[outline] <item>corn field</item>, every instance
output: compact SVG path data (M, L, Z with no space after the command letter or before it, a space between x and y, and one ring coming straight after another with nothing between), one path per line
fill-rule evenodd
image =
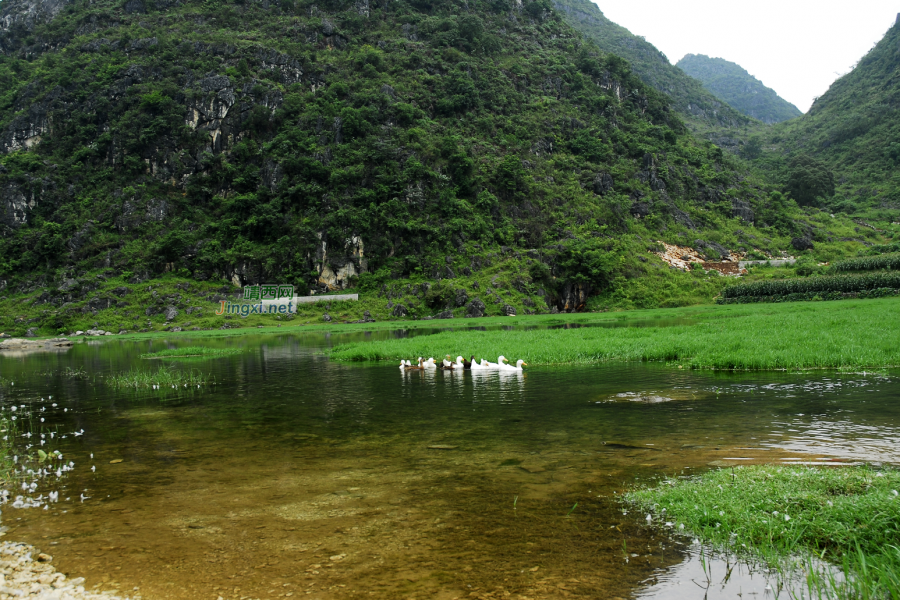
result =
M834 263L832 269L839 272L854 271L896 270L900 270L900 254L887 254L889 255L863 257L845 260Z
M789 279L767 280L732 286L724 289L721 295L725 298L781 296L792 294L808 294L812 293L821 294L833 292L842 293L855 293L884 288L893 289L900 289L900 273L873 273L862 275L844 275L820 277Z

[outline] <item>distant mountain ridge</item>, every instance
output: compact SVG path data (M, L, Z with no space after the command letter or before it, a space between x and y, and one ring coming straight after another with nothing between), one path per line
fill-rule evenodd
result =
M701 83L670 63L667 57L650 43L606 18L598 6L589 0L553 0L553 4L569 24L599 46L601 50L623 57L630 62L635 74L645 83L670 97L673 108L690 122L713 127L739 127L751 124L752 120L704 88Z
M773 124L798 117L803 113L795 106L782 98L773 90L769 88L739 65L721 58L714 58L704 55L688 54L675 65L691 77L700 81L711 93L737 110L746 115L769 124Z

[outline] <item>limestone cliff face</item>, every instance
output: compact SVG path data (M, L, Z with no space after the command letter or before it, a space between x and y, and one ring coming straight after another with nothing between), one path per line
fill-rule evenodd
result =
M71 0L3 0L0 4L0 52L7 53L16 45L17 38L22 37L30 33L37 24L50 21L60 13Z

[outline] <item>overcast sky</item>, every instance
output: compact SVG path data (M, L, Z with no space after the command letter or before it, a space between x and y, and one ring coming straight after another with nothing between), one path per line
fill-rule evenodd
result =
M900 1L874 0L837 1L833 0L760 0L736 2L728 0L593 0L610 20L643 37L664 53L673 64L689 53L723 58L738 64L781 96L806 113L815 97L822 95L833 81L844 74L878 42L895 22L900 8Z

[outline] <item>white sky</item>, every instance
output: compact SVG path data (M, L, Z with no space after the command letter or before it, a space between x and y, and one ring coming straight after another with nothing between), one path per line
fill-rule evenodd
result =
M900 0L856 0L852 2L832 0L758 0L737 2L729 0L594 0L606 17L656 46L674 64L689 53L720 57L738 64L781 96L806 113L815 97L822 95L833 81L844 74L878 42L895 22L900 8Z

